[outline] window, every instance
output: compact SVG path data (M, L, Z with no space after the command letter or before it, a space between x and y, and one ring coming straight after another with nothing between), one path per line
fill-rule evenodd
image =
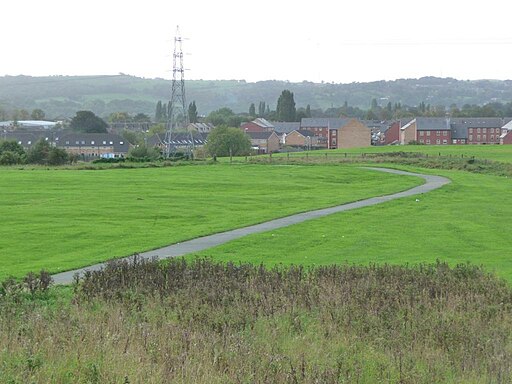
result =
M446 145L447 144L447 140L445 139L443 139L443 144Z
M440 131L437 131L436 134L436 136L440 136Z
M430 144L430 139L426 139L426 144Z
M27 144L30 145L31 145L31 141L28 141Z
M469 133L473 133L473 128L469 128Z
M106 141L103 141L103 145L106 145Z
M109 145L113 145L113 141L108 142L111 144Z
M490 137L490 141L494 141L494 135L491 135Z
M482 133L487 133L487 129L485 128L483 128L482 131Z
M457 144L457 140L455 139L453 139L452 142L453 144Z
M440 139L437 139L436 142L437 146L438 145L441 143Z
M85 140L82 140L81 143L83 145L87 144L86 143Z
M424 136L424 132L422 131L420 131L419 134L420 137Z
M443 136L447 136L447 131L443 131Z
M124 142L122 141L120 141L120 145L124 145Z
M481 140L481 135L477 135L477 141L480 142Z
M482 138L484 142L487 141L487 136L485 135L484 134Z
M78 145L81 143L78 141L76 141L75 144Z
M65 144L68 145L71 143L68 141L66 141Z
M430 131L427 131L426 134L428 136L430 136Z
M469 136L469 140L472 141L473 141L473 136L471 133Z
M477 133L481 133L481 129L479 128L477 128Z
M91 143L91 145L95 145L95 141L92 140Z

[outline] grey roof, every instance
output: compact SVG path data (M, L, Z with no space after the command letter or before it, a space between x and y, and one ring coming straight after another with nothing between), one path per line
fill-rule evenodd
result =
M455 124L464 125L469 128L501 128L503 125L503 118L494 118L490 117L484 118L476 118L452 118L450 123Z
M295 130L299 130L301 127L301 123L299 122L271 122L271 124L273 124L275 132L278 133L289 133Z
M178 147L182 146L197 145L204 145L207 140L207 135L199 132L180 132L178 133L174 133L171 137L171 146ZM154 136L147 138L146 143L149 146L157 146L164 145L165 139L165 134L160 135L156 133Z
M274 135L274 131L270 131L272 132L246 132L247 135L252 139L268 139L273 133Z
M416 119L416 126L417 130L450 130L450 120L446 118L418 117Z
M15 141L21 145L25 148L29 148L37 142L41 137L32 133L28 132L20 132L13 131L9 132L0 132L0 141Z
M256 118L256 119L252 121L254 123L262 127L271 129L274 128L274 127L271 122L270 122L263 118Z
M55 140L58 147L64 147L62 148L81 146L85 147L112 146L115 153L127 153L130 146L128 142L122 137L116 134L106 133L74 133L70 134L67 134Z
M351 119L347 118L303 118L301 121L301 128L326 128L337 129L342 127L347 124L347 123Z

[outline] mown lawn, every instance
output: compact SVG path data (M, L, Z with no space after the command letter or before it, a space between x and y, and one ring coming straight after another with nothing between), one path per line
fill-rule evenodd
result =
M453 183L440 189L421 196L401 199L376 206L338 214L263 234L254 235L199 253L203 256L211 256L216 260L231 260L272 265L281 263L288 264L323 265L334 263L343 263L367 265L371 263L414 264L425 262L445 261L452 265L468 262L485 267L512 283L512 239L508 234L512 209L511 183L508 178L455 171L428 170L416 169L420 172L429 172L449 177Z
M10 275L19 276L44 268L53 273L147 250L204 235L244 226L311 209L330 206L406 189L421 183L422 179L384 174L343 166L304 166L224 165L213 165L139 169L84 170L19 170L4 168L0 170L0 189L2 196L0 203L0 279Z
M397 145L395 146L376 146L323 151L313 151L309 152L309 156L325 156L325 153L328 153L328 157L343 157L346 153L348 157L357 155L378 153L380 154L394 152L411 152L420 153L430 156L428 157L447 156L469 158L473 156L477 159L484 159L512 163L512 145ZM290 157L297 156L301 157L305 156L305 152L291 153ZM274 156L289 156L286 154L277 154Z

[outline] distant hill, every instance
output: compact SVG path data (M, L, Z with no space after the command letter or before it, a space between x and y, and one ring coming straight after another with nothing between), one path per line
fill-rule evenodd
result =
M234 80L191 80L186 82L186 91L187 103L195 100L199 114L205 114L222 107L228 107L237 112L247 112L251 103L255 104L257 108L260 101L264 101L271 109L275 109L278 97L285 88L293 92L297 107L304 107L309 104L312 109L336 107L341 107L346 100L350 106L368 109L374 97L382 107L389 102L412 106L424 102L433 106L456 104L459 108L466 104L481 105L492 102L506 103L512 101L512 80L500 81L494 80L463 81L450 78L425 77L418 79L401 79L393 81L384 81L343 84L306 82L294 83L283 81L263 81L252 83ZM44 110L48 118L71 117L79 110L90 110L104 118L113 112L144 113L153 117L157 100L167 101L170 97L171 80L141 78L125 75L115 76L56 76L46 77L12 76L0 77L0 107L7 110L18 109L32 110L38 108Z

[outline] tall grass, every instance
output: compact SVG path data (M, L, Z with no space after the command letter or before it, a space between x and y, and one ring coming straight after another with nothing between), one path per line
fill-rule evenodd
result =
M509 382L512 378L512 287L479 268L465 264L450 268L444 263L411 267L383 265L360 266L344 265L305 268L300 266L266 268L249 264L214 263L206 259L198 259L188 262L182 259L172 260L163 265L135 258L130 262L114 261L101 272L91 272L75 282L72 304L45 305L43 301L19 300L14 304L13 296L3 295L0 301L0 376L7 382L139 383L190 382L226 383L366 383Z

